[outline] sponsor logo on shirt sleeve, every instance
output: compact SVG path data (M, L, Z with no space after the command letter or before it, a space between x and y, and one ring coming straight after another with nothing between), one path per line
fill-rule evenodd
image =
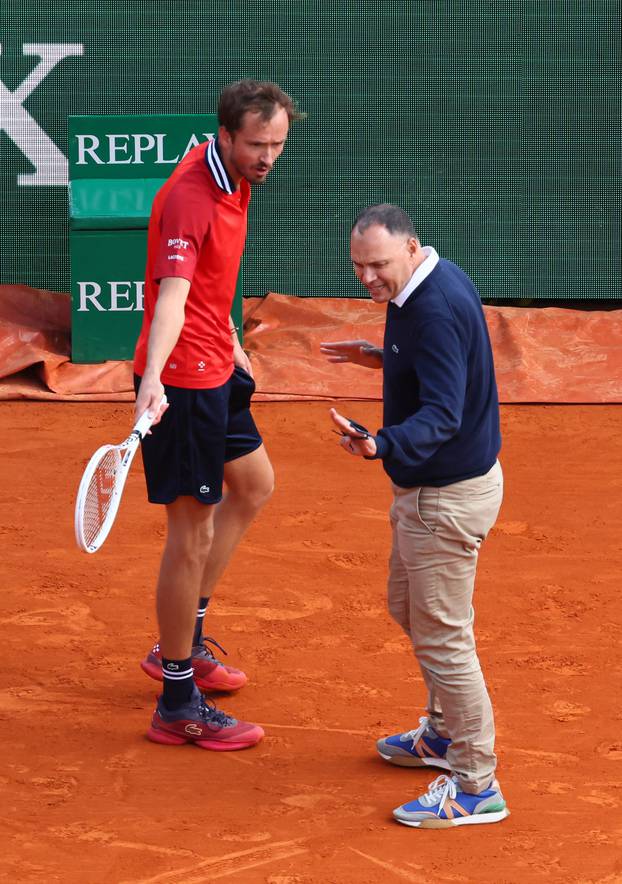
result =
M186 250L189 246L189 241L183 239L178 237L174 238L169 238L167 243L169 247L173 246L172 247Z
M179 252L188 250L190 246L190 242L180 237L172 237L167 239L167 246L171 249L175 250L167 255L167 260L182 263L186 261L186 257Z

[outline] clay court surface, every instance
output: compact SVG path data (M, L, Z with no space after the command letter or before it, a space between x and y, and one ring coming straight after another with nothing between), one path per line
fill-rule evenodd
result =
M1 406L2 477L0 486L2 669L0 696L2 823L1 881L20 882L195 884L223 879L242 884L360 884L403 881L416 883L622 882L622 718L620 669L622 524L621 409L615 406L503 406L506 497L497 525L482 551L475 605L480 654L496 708L500 780L513 815L502 824L421 832L392 822L390 809L422 792L436 773L389 767L374 755L376 737L417 725L425 695L406 639L388 617L384 605L389 493L382 467L345 456L329 428L326 403L259 403L255 412L277 471L276 495L248 535L210 608L208 629L229 651L228 661L249 673L249 685L237 695L217 699L226 710L264 725L266 741L245 753L219 753L154 745L144 738L158 688L137 665L156 636L152 590L163 539L163 512L146 504L140 463L135 463L117 523L103 550L91 557L77 551L73 537L73 498L83 466L97 445L122 439L131 420L132 404L2 402ZM341 403L343 412L373 427L379 425L379 403Z

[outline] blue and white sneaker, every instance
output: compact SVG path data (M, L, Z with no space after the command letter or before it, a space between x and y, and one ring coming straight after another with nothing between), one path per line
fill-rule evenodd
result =
M377 741L377 751L384 760L400 766L417 767L431 766L450 771L450 766L446 759L446 755L450 740L440 737L431 726L427 717L422 717L418 728L402 733L383 738Z
M497 780L493 781L489 788L477 794L472 794L461 791L456 776L441 775L431 783L426 794L395 809L393 815L397 821L407 826L423 828L446 828L463 825L496 823L510 815Z

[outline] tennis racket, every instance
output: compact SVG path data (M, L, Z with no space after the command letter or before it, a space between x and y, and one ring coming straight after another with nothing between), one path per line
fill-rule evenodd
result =
M131 464L141 441L149 430L155 418L145 411L137 422L128 438L118 445L104 445L93 454L83 474L78 491L75 508L75 536L78 547L88 553L94 553L102 546L111 529L118 510L123 490ZM164 396L155 415L167 401Z

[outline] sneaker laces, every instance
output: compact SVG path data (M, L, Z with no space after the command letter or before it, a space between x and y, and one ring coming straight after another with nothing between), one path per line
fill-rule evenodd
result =
M454 800L457 794L457 779L453 776L441 775L429 785L427 793L422 796L418 799L419 804L425 807L430 807L438 805L440 812L447 798Z
M235 725L236 719L221 710L217 709L214 704L206 700L203 694L198 704L198 715L209 724L214 724L220 727L226 727Z
M199 653L192 656L204 656L209 658L213 662L220 666L224 666L224 664L216 658L212 650L207 645L208 642L216 647L226 656L228 655L226 651L213 637L207 636L202 636L201 641L193 647L200 648Z
M400 741L405 742L412 740L412 744L411 749L414 750L418 742L429 726L429 717L421 717L419 720L420 726L404 733L400 737Z

